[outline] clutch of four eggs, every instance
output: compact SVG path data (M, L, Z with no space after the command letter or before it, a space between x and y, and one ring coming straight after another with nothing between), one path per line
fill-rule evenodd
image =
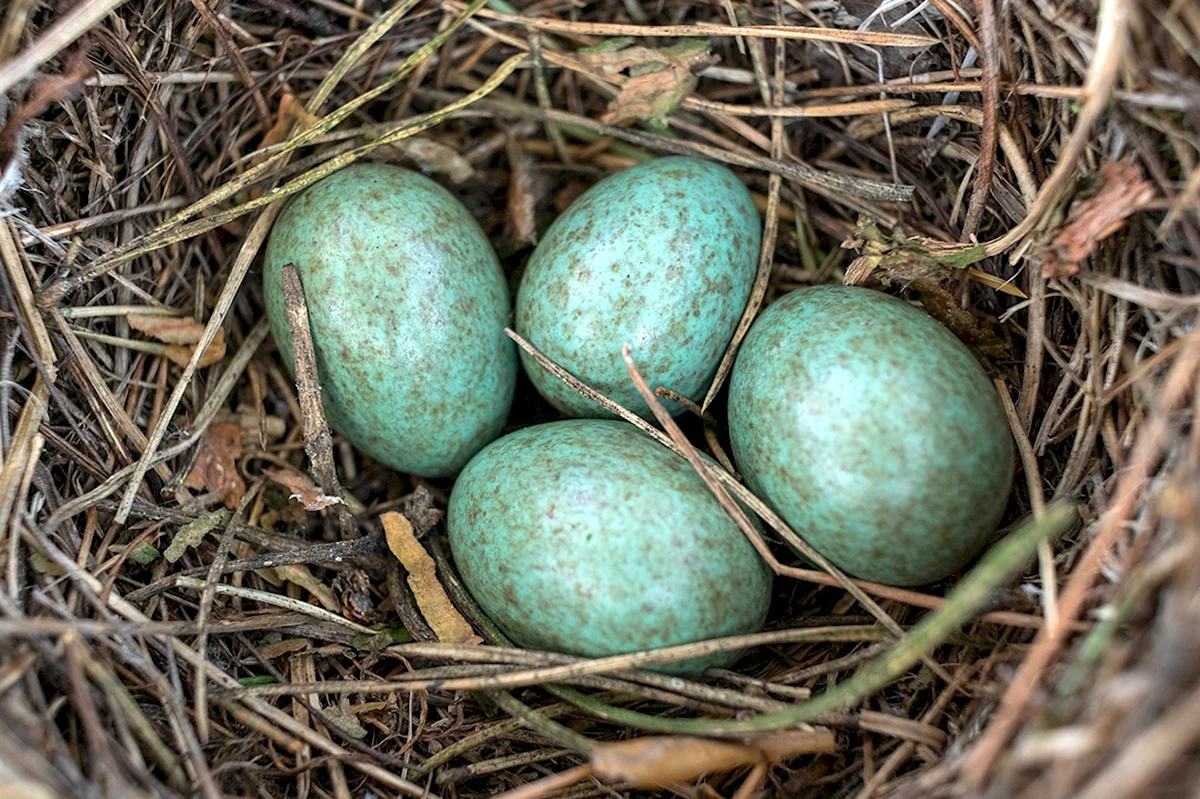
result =
M477 601L521 644L595 656L758 629L771 596L769 572L688 465L623 423L601 418L574 419L520 430L499 440L512 400L520 358L540 394L568 417L605 417L604 412L521 352L503 331L512 316L507 284L491 245L466 208L438 184L414 171L366 163L341 170L292 199L273 227L266 253L264 283L268 317L284 360L292 364L280 268L294 262L304 285L325 408L331 424L364 453L397 470L434 478L461 473L452 492L448 526L455 558ZM791 292L760 315L745 341L730 379L729 424L734 457L748 484L829 559L856 576L899 584L929 583L963 566L989 538L1003 510L1012 470L1012 442L990 382L970 352L939 324L902 301L865 289L822 287ZM619 348L626 342L650 387L665 386L697 401L703 398L749 299L758 265L761 223L751 195L730 170L709 161L668 156L601 179L555 220L530 258L516 297L515 329L557 364L628 409L650 417L626 370ZM619 629L643 629L636 641L619 640ZM562 618L537 619L533 606Z

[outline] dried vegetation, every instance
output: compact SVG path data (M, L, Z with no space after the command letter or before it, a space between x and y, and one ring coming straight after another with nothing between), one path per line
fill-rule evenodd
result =
M7 0L0 13L0 796L484 797L515 789L523 796L838 797L1192 797L1200 780L1200 466L1197 311L1200 282L1200 6L1187 0L887 0L533 2L430 0ZM762 204L766 236L754 307L798 286L841 281L880 285L919 301L982 354L1006 403L1023 457L1007 520L1015 531L964 579L915 591L854 582L828 569L801 567L786 547L762 548L781 578L769 628L734 669L683 681L641 667L747 641L726 641L591 662L506 647L454 579L440 522L450 481L422 482L366 462L324 428L311 370L284 373L265 328L255 260L283 199L355 159L389 160L430 171L475 211L514 277L545 224L597 177L661 153L697 153L737 168ZM699 415L650 433L688 457L721 442L719 378ZM513 425L550 414L525 387ZM733 511L740 486L723 472L708 478ZM781 538L804 544L761 507Z

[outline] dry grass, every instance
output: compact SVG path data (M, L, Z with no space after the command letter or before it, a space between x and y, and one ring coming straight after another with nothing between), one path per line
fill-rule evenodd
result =
M647 730L708 734L759 731L811 720L835 731L833 754L819 730L777 751L757 738L722 771L660 791L683 797L1192 797L1200 780L1200 456L1197 311L1200 272L1200 7L1185 0L901 4L848 0L766 3L612 0L593 4L424 1L7 0L0 20L0 528L0 796L486 797L562 772L571 797L643 794L597 764L596 747ZM799 286L845 280L879 284L919 300L981 353L1006 400L1023 458L1007 521L1024 531L946 599L954 581L916 591L855 582L830 569L802 569L784 548L763 550L780 576L770 628L735 668L684 681L639 668L695 649L590 662L504 647L438 643L387 547L378 516L401 510L430 550L449 598L489 643L502 642L454 579L439 522L452 481L424 482L368 463L335 436L332 451L276 355L264 324L256 258L284 198L355 159L381 159L430 169L473 210L513 275L558 209L602 175L661 153L695 153L736 167L765 210L765 247L753 308ZM682 35L709 38L717 58L659 129L606 116L634 79L599 67L579 50L616 35L661 48ZM698 417L654 436L686 456L721 443L719 385ZM1082 520L1011 587L1010 574L1072 504ZM313 469L308 502L340 490L348 504L307 513L271 473L295 479ZM551 417L525 384L511 424ZM182 344L145 334L161 317L188 338ZM711 487L756 505L736 480L719 473ZM798 549L804 542L759 505L765 520Z

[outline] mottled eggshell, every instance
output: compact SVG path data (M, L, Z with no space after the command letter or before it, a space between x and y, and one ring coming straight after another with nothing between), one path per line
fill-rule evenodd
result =
M624 406L649 418L651 413L630 380L621 355L622 344L629 343L634 358L651 388L662 385L698 401L702 399L744 310L755 277L761 238L759 217L749 192L733 173L719 164L683 156L655 159L606 178L585 192L553 223L529 261L517 293L516 330L563 368ZM576 394L522 351L525 368L537 390L560 411L573 416L606 416L598 406ZM667 406L676 414L682 409L672 402Z
M463 581L485 612L516 642L527 647L593 657L643 650L757 631L765 621L773 576L688 463L623 421L586 419L559 421L522 429L489 445L464 468L451 493L448 514L450 544ZM686 671L731 659L723 657L687 663Z
M517 370L515 347L502 331L510 317L510 298L499 263L485 235L463 205L435 182L415 172L381 163L350 166L315 184L288 203L271 232L265 258L264 289L271 329L288 365L292 364L291 339L282 290L282 266L295 263L305 290L324 403L331 425L367 455L397 470L429 477L455 474L479 449L502 433L513 396Z
M969 350L947 329L919 309L881 292L840 285L795 290L774 303L756 320L741 349L731 377L728 410L733 455L749 486L773 507L819 552L850 575L893 585L916 585L943 578L966 564L990 539L1005 507L1013 469L1013 448L1009 429L993 385Z

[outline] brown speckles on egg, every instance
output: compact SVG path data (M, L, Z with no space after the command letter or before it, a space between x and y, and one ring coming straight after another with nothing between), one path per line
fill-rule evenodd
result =
M745 187L723 166L696 158L659 158L609 177L587 191L553 224L527 265L517 297L516 329L561 366L620 403L648 417L649 410L630 382L619 351L626 342L651 385L666 385L697 401L703 396L744 309L758 267L760 232L759 216ZM544 397L565 413L583 416L602 415L599 408L570 390L530 359L522 356L531 380ZM557 287L565 281L571 286L564 296Z
M326 411L332 425L368 455L393 468L431 477L455 473L473 453L502 432L515 386L517 363L514 345L502 334L512 307L496 255L467 210L442 187L417 173L383 164L361 164L342 169L290 201L273 228L266 252L264 282L268 318L284 358L290 363L290 340L282 298L280 268L290 262L297 264L305 288Z
M771 573L687 463L625 423L605 420L569 420L518 430L487 447L463 470L451 494L447 522L454 558L472 595L505 632L525 646L596 657L755 631L764 621L770 597ZM729 656L686 664L689 671L728 662Z
M989 539L1005 507L1012 475L1013 450L1008 426L990 381L970 352L949 331L920 310L880 292L857 288L825 286L794 291L777 301L758 318L741 349L730 380L729 421L733 455L748 484L827 558L853 575L878 582L911 585L934 581L965 565Z

